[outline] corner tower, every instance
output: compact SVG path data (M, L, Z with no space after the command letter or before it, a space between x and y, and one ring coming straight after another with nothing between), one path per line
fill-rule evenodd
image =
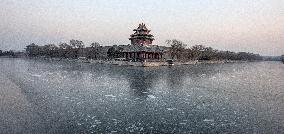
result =
M134 34L130 35L130 36L129 40L131 40L131 44L136 45L151 45L153 40L154 40L154 36L150 34L150 31L152 30L148 30L145 24L144 23L140 23L142 24L139 24L138 28L133 30L134 32L135 30Z

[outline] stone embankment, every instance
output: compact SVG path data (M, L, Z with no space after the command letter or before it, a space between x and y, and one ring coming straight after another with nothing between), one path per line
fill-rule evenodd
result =
M139 62L121 61L116 61L112 60L108 61L102 60L90 60L90 63L96 63L105 64L109 64L121 66L132 66L149 67L164 66L181 65L187 65L204 64L216 64L231 63L246 62L248 61L200 61L194 60L196 61L179 62L173 62L173 64L169 64L168 62L162 61L155 61L143 62Z
M226 60L214 60L216 61L211 60L203 61L199 60L185 61L175 61L170 64L168 62L164 61L155 61L137 62L125 61L107 60L102 60L84 59L76 59L58 58L54 58L38 57L34 57L34 59L40 59L49 60L60 61L79 62L85 63L100 64L106 64L122 66L131 66L144 67L148 67L167 66L171 66L176 65L174 66L182 65L186 65L205 64L217 64L230 63L234 63L249 62L247 61Z

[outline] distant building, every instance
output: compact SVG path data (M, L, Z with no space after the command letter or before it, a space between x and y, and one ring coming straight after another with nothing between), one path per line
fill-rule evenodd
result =
M134 61L151 61L162 60L165 49L165 47L163 47L156 45L152 45L153 39L154 41L154 36L150 34L151 29L149 31L145 24L141 23L143 24L139 24L138 28L133 30L134 32L135 30L134 34L131 34L129 39L131 42L131 44L127 45L122 45L118 46L120 49L121 54L122 58L123 58Z
M41 53L40 52L41 47L37 45L36 45L33 43L27 46L26 47L26 52L28 55L29 56L37 56Z

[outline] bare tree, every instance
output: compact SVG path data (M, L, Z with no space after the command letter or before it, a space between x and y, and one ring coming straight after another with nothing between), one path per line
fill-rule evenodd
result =
M71 41L70 39L70 45L74 48L84 48L85 46L83 42L83 41L76 40L72 39Z
M59 46L60 49L71 49L72 47L73 46L66 44L68 43L60 43Z
M93 44L92 42L90 46L94 48L100 47L101 46L98 42L94 42Z
M170 51L171 58L174 59L176 57L177 59L181 59L183 55L182 53L184 52L186 46L187 45L183 43L183 42L176 39L171 39L173 40L166 40L166 43L171 46Z

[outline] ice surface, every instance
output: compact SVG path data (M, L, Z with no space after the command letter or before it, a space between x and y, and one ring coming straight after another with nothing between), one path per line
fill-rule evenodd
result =
M20 130L24 133L239 133L283 133L283 110L280 109L284 106L282 94L283 90L283 64L267 62L240 63L236 64L181 66L150 68L124 67L105 65L58 62L37 61L25 59L1 59L0 70L1 79L8 79L21 89L13 94L5 94L1 92L0 97L9 97L0 102L1 107L13 107L13 111L2 110L3 120L7 121L1 127L11 126L14 130ZM24 96L21 102L15 103L15 93ZM0 87L9 87L6 82L0 81ZM11 120L10 114L15 114L18 120ZM20 103L28 104L25 109ZM25 123L26 119L34 123ZM22 124L20 126L13 124Z

